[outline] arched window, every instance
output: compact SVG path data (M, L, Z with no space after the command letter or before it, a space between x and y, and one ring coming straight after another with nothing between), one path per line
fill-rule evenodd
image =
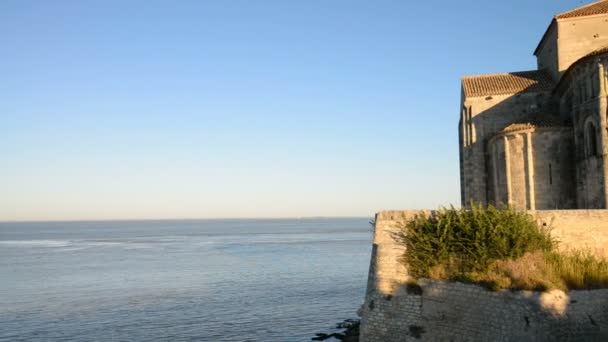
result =
M593 122L588 122L586 126L585 139L586 137L587 156L594 156L598 155L598 150L597 137L596 128Z

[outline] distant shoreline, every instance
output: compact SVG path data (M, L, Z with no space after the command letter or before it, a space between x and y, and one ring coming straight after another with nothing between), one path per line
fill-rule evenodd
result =
M370 219L374 216L313 216L309 217L280 217L272 218L274 217L230 218L152 218L137 218L115 219L82 219L36 220L14 220L0 221L0 224L25 223L85 223L92 222L90 223L103 222L130 222L137 221L141 222L145 221L150 222L179 221L237 221L266 220L268 221L273 220L277 221L286 220L328 220L351 219Z

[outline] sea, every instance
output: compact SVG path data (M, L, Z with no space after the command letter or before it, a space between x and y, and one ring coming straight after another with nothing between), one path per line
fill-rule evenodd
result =
M121 221L0 223L0 341L309 341L319 332L337 332L334 325L347 319L353 319L364 298L371 250L372 230L368 218L311 218L307 219L256 219Z

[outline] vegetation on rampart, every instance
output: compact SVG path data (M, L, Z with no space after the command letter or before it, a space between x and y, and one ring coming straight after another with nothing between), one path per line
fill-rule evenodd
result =
M608 261L596 258L589 253L579 252L564 253L557 250L557 241L553 240L550 234L550 227L539 226L535 219L528 213L510 208L498 209L491 206L486 208L478 205L472 205L470 209L442 208L429 215L422 213L411 219L402 221L396 240L407 248L403 258L412 276L443 280L451 280L479 284L493 290L506 289L522 290L579 289L608 288Z

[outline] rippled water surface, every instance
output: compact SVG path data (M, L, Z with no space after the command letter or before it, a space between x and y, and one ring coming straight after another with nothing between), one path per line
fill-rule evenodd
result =
M0 223L0 341L308 341L317 332L325 332L342 319L355 317L356 311L363 300L371 247L371 230L366 218L350 219L140 221L45 223Z

